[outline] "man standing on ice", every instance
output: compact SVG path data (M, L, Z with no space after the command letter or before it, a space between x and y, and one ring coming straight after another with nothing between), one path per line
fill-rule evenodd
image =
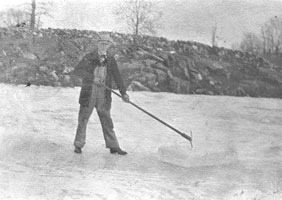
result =
M104 88L103 84L112 89L112 80L113 78L122 96L122 98L125 102L129 102L129 97L126 93L126 90L116 63L114 56L108 49L113 45L113 41L109 34L103 34L98 41L98 45L96 49L90 53L89 53L79 62L74 71L74 75L80 76L83 84L81 88L79 100L80 106L77 131L74 142L75 149L75 153L82 153L82 149L85 144L87 123L95 107L100 120L105 141L106 147L110 149L110 153L116 153L120 155L126 155L127 153L120 148L117 138L113 129L114 128L110 113L111 105L111 91Z

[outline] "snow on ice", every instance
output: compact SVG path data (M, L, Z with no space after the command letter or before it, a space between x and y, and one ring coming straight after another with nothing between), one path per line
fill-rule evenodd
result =
M161 124L130 105L123 102L117 97L113 96L112 116L121 147L130 153L127 157L111 155L105 147L100 124L94 111L89 123L87 134L87 143L81 155L73 153L73 140L77 124L79 88L28 87L0 84L0 199L147 199L216 199L282 199L282 132L282 101L278 99L250 98L244 98L220 96L180 95L165 93L129 92L132 101L147 110L184 132L193 131L194 146L192 150L188 141Z

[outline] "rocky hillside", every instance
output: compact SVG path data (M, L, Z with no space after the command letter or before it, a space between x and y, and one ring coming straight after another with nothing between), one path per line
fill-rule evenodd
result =
M144 36L140 40L140 45L137 47L133 45L133 40L132 35L128 35L117 33L112 33L116 46L114 50L125 83L129 90L141 90L157 92L161 91L188 94L230 95L237 96L270 97L282 98L282 67L272 64L265 59L257 56L227 49L207 46L199 43L186 41L170 41L164 38ZM42 29L33 34L33 38L28 31L23 28L6 29L0 28L0 82L16 84L25 84L29 82L36 85L67 86L73 87L81 84L79 79L71 75L72 70L80 59L95 47L98 36L98 32L82 30Z

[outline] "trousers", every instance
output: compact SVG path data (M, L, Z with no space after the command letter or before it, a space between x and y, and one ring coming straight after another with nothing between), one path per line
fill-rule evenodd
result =
M103 134L105 140L106 148L112 148L119 147L119 144L116 135L114 131L114 127L110 112L111 106L111 102L106 101L105 96L105 89L101 87L94 85L92 91L91 99L89 105L87 106L80 106L78 120L78 125L74 142L74 146L82 148L85 145L87 124L92 113L95 107L99 117L102 128Z

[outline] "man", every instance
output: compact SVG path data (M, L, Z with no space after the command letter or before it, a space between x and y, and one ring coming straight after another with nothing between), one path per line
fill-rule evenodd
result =
M80 106L77 131L74 142L75 149L75 153L82 153L82 149L85 144L86 134L86 129L88 121L94 108L96 108L102 127L102 129L106 145L106 148L109 148L112 154L126 155L127 153L120 148L117 138L113 129L114 128L110 113L111 105L111 91L104 88L103 84L110 88L112 87L112 78L115 81L124 101L129 102L129 96L128 96L115 60L114 55L110 54L109 47L114 44L109 34L100 35L97 48L93 51L89 53L79 62L74 71L74 74L82 78L82 86L79 99Z

